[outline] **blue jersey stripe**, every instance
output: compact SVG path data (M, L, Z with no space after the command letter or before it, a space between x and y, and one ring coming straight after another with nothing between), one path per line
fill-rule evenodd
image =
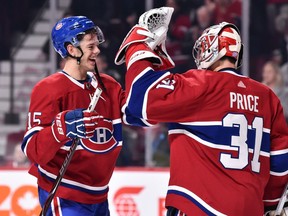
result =
M197 200L190 196L182 192L175 190L168 190L168 194L174 194L185 197L185 198L189 200L195 204L197 206L204 212L209 216L217 216L208 210L202 205L198 202L197 201Z
M122 141L122 123L116 123L118 124L113 124L113 130L114 128L113 134L114 138L119 142Z
M175 123L170 123L169 126L169 130L178 129L186 130L187 131L192 134L193 134L203 140L214 144L217 145L217 144L222 145L231 146L231 136L239 136L239 128L235 127L224 127L221 125L200 125L202 126L194 125L186 125ZM263 132L262 142L261 147L261 151L268 153L270 152L270 137L269 133ZM248 147L251 149L254 149L255 135L255 130L251 129L248 129L247 140Z
M273 172L280 173L288 171L288 153L284 153L284 154L275 155L271 155L270 157L271 165L270 170Z
M151 69L147 71L139 78L132 84L129 101L128 102L128 106L130 111L134 113L131 114L140 118L144 118L142 113L143 107L144 102L145 104L145 95L150 86L159 79L166 74L170 74L171 73L163 72L159 72L161 71L156 72Z
M135 126L143 126L141 127L150 126L148 125L144 122L143 121L143 120L132 115L128 107L126 107L125 110L125 117L127 124Z
M216 216L216 215L220 216L224 216L226 215L222 213L215 209L207 203L200 197L196 194L195 194L191 191L190 191L186 188L179 186L173 185L169 185L167 194L175 194L183 197L187 199L188 203L189 201L191 202L197 206L204 212L208 215L211 216Z

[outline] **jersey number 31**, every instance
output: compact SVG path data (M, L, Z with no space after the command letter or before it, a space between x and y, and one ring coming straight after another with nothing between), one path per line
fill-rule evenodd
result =
M249 150L247 142L249 125L245 115L241 114L227 114L223 120L223 127L239 127L239 136L231 136L231 144L230 148L233 150L238 149L238 158L232 157L232 155L228 153L221 153L220 157L220 161L225 168L236 169L241 169L245 168L248 164L249 156ZM251 167L252 171L256 172L260 172L260 164L259 160L263 131L263 119L259 117L255 117L250 128L255 131L255 139L254 144L253 157L251 161Z

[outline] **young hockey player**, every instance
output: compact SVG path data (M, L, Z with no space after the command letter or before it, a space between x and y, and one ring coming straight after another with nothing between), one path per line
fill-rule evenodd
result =
M95 61L100 51L98 46L105 41L102 31L89 18L82 16L71 16L59 20L55 25L51 34L54 48L66 61L63 70L44 78L33 88L28 116L27 130L22 145L22 150L33 163L29 172L38 178L39 198L42 208L53 185L73 140L80 138L80 141L48 211L46 215L81 216L106 216L110 215L107 198L108 186L112 173L122 145L121 106L124 96L121 86L113 78L103 74L99 75ZM97 87L101 88L103 91L94 111L90 112L86 110Z
M133 27L124 40L115 58L115 64L126 62L127 69L126 80L127 97L126 108L131 113L139 118L156 122L169 122L170 162L170 179L166 199L167 215L197 215L262 216L265 208L276 206L288 180L288 130L280 101L271 89L243 75L237 70L241 64L243 48L238 28L233 24L225 22L207 28L196 42L193 48L193 56L197 65L197 69L192 69L180 74L171 74L168 69L175 65L165 50L166 34L173 9L164 7L148 11L139 18L139 24Z

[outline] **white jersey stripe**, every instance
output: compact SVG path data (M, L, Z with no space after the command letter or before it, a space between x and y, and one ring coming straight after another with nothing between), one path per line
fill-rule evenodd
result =
M170 72L167 72L164 74L152 83L147 89L145 93L143 102L142 111L142 115L143 119L148 119L147 114L147 108L148 100L148 96L150 89L152 89L155 85L157 83L161 80L165 78L165 77L170 75Z
M284 150L278 150L272 151L271 150L270 155L276 155L287 154L288 153L288 149L282 149Z
M184 122L178 123L182 125L195 126L219 126L223 125L222 121L200 121L198 122ZM268 133L270 133L270 129L266 128L263 128L263 132ZM248 129L252 129L252 126L250 125L248 125Z
M288 175L288 170L284 172L276 172L270 171L270 174L274 176L283 176Z
M70 185L79 187L84 189L89 190L93 192L98 191L102 191L107 189L108 187L108 185L105 185L100 187L96 187L87 185L77 182L67 179L63 178L62 181L62 182ZM57 177L57 176L45 170L39 165L38 168L40 171L42 173L51 178L55 180Z

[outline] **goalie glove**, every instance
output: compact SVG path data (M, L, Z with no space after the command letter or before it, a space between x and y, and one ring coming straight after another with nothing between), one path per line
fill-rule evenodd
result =
M89 111L82 109L77 109L75 110L69 111L65 111L58 114L57 115L51 127L52 128L52 132L56 141L60 143L69 141L70 139L79 138L89 138L93 137L95 129L96 129L99 119L102 118L96 111L89 112Z
M151 49L153 50L158 46L165 43L166 38L169 24L173 13L174 12L174 8L170 7L160 7L162 8L157 8L149 10L141 15L139 18L138 22L140 27L142 27L146 29L153 34L153 37L149 38L146 42Z
M115 64L120 65L126 61L127 69L135 62L142 59L146 59L150 61L159 67L158 69L168 69L176 66L166 51L165 42L167 33L172 14L175 9L168 7L163 7L161 8L153 9L146 12L140 16L138 24L133 27L126 36L123 41L116 55L115 60ZM126 51L129 46L138 43L144 43L148 46L140 46L137 48L134 47L132 54L131 52L127 55ZM165 55L159 55L160 53ZM162 50L158 53L157 51Z
M157 64L161 64L160 57L156 55L156 53L144 43L142 43L146 41L154 35L146 29L137 25L135 25L129 32L125 38L124 39L116 55L115 59L115 63L116 65L120 65L125 62L126 62L127 69L135 62L138 60L145 59L150 59L151 62ZM135 44L139 45L137 49L133 48L133 52L129 52L129 54L126 53L127 48L133 44Z

